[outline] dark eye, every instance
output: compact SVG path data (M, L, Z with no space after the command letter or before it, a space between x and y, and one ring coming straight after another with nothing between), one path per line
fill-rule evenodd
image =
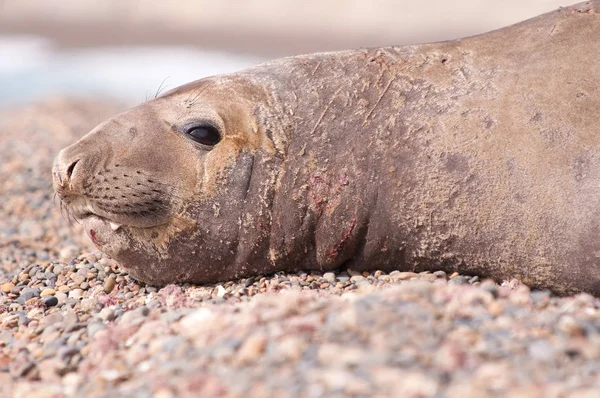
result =
M221 137L217 128L209 125L202 125L198 126L195 126L187 130L186 134L193 140L201 144L209 146L214 146L220 141Z

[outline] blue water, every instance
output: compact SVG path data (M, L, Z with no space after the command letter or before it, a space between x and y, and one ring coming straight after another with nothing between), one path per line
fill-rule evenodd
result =
M54 47L51 42L38 37L10 36L0 36L0 106L26 102L54 95L105 96L118 98L127 101L140 102L154 95L156 91L161 85L167 89L207 76L235 71L265 61L261 58L216 52L202 51L187 47L110 47L61 50Z

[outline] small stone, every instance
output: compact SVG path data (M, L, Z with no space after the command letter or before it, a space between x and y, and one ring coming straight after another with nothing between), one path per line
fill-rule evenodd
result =
M30 299L35 297L39 297L40 295L40 289L36 288L24 288L21 292L19 298L25 301L25 302Z
M135 310L131 310L126 312L121 316L119 321L121 325L126 324L138 324L144 321L142 314Z
M111 275L106 280L104 286L104 291L106 294L110 294L113 290L115 286L116 282L115 277Z
M490 293L493 297L494 299L498 298L499 294L498 288L496 284L492 282L485 282L481 284L481 289L486 291Z
M217 291L217 297L221 298L224 297L227 292L227 291L222 285L218 285L216 289Z
M154 398L173 398L177 396L167 388L166 387L162 387L155 391L153 395Z
M62 323L64 319L62 315L58 312L56 312L46 316L40 321L40 325L47 328L49 326L55 324L62 324Z
M355 282L363 281L365 278L361 275L355 275L351 277L350 280L351 281L357 283Z
M93 299L89 298L86 298L82 299L79 305L79 309L84 312L89 312L87 313L94 311L97 307L97 302Z
M96 333L105 328L105 326L100 322L89 322L87 326L87 334L89 338L93 337Z
M67 261L67 262L76 257L77 254L79 250L77 247L73 246L68 246L60 250L59 255L60 259L63 261Z
M334 273L332 272L327 272L323 274L323 278L330 283L333 284L336 282L336 277Z
M57 275L61 274L64 269L64 264L60 263L56 264L54 264L52 268L52 272L56 275Z
M98 316L104 321L113 321L115 318L115 313L113 309L109 307L105 307L99 312Z
M54 296L58 299L58 301L59 305L60 305L64 304L68 296L63 292L56 292Z
M71 274L71 280L77 285L79 285L85 281L85 277L81 275L75 274Z
M64 314L63 319L65 329L71 327L79 322L79 318L77 314L71 310L70 310Z
M446 371L454 371L458 368L461 368L464 364L466 360L467 355L463 352L459 346L450 343L446 343L436 351L434 358L434 362L436 366Z
M296 337L286 337L281 340L277 346L277 354L289 360L296 361L301 359L305 349L305 344L300 338Z
M141 306L137 308L136 307L135 312L144 317L149 315L149 309L145 306Z
M432 274L434 275L438 278L446 278L447 276L446 272L445 272L441 270L437 271Z
M42 290L42 292L40 294L41 297L52 296L54 296L56 292L55 290L51 288L49 288Z
M544 291L531 291L530 295L535 305L540 307L544 307L548 305L550 301L552 293L551 292L547 290L542 290Z
M390 276L392 280L408 280L412 278L417 278L419 274L412 272L406 272L394 271L390 273Z
M241 346L238 352L238 360L243 363L247 363L252 362L258 359L264 351L268 341L267 337L263 334L259 333L255 333L246 339Z
M468 282L468 281L467 277L460 275L458 275L453 277L447 282L450 284L458 285L463 284L467 284Z
M58 299L54 296L44 296L42 300L45 306L48 307L53 307L57 305L58 305Z
M41 271L36 272L34 275L33 279L36 280L42 280L46 279L46 274L45 272L40 270Z
M70 291L68 295L69 298L78 299L82 297L83 295L83 290L78 288Z
M421 274L419 275L419 279L425 281L433 282L433 281L438 279L438 277L436 275L432 274L428 273L430 274Z
M498 301L491 301L487 308L489 313L495 316L497 316L503 313L504 309L503 305Z
M11 291L15 286L16 285L10 282L8 282L3 284L2 284L0 288L4 293L10 293Z
M563 333L569 336L582 336L585 334L585 330L583 328L573 317L569 315L564 315L566 316L561 317L558 323L558 329Z

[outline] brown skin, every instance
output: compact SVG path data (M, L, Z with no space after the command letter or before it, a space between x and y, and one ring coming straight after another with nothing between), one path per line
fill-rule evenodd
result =
M211 282L284 270L312 269L329 270L344 266L359 270L460 271L500 280L516 277L533 287L551 289L561 294L585 291L600 296L600 88L600 0L556 11L498 31L458 41L403 47L306 55L279 60L231 75L212 77L185 85L111 119L59 154L54 167L55 188L67 209L81 221L98 248L117 259L135 278L153 284L180 282ZM222 140L212 147L196 143L186 133L191 127L209 125L217 130Z

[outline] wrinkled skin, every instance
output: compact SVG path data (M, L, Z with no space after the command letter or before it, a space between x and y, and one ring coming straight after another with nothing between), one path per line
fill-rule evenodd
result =
M501 280L515 277L536 288L548 288L562 294L584 291L600 295L600 122L596 119L600 105L600 1L595 1L556 11L498 31L458 41L413 46L306 55L277 60L235 74L213 77L190 83L110 119L58 155L53 171L55 188L67 209L81 222L98 248L117 259L135 278L155 285L177 282L209 282L285 270L309 269L330 270L344 265L357 270L434 270L457 271ZM186 125L208 122L219 130L221 141L212 147L202 146L186 136Z

